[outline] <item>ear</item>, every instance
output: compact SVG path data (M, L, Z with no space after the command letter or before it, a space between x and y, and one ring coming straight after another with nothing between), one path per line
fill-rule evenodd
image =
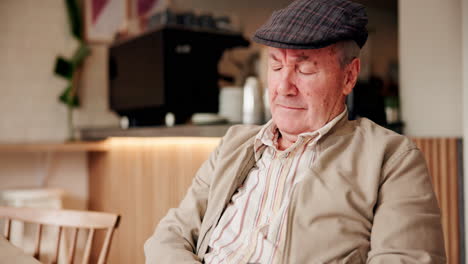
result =
M343 90L343 94L346 95L350 94L354 87L357 81L360 70L360 68L361 62L359 58L354 58L351 63L346 66L345 72L344 85Z

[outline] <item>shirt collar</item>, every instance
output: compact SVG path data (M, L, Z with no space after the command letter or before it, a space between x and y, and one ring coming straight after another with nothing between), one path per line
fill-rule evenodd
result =
M256 136L254 144L254 151L256 162L260 159L261 155L266 147L272 147L277 151L277 141L279 133L278 129L272 118L270 121L265 124ZM345 117L348 110L345 105L345 109L341 113L318 130L310 132L305 132L298 135L298 141L301 141L305 138L314 139L308 144L312 144L316 142L322 137L328 133L339 121ZM292 149L291 147L287 149Z

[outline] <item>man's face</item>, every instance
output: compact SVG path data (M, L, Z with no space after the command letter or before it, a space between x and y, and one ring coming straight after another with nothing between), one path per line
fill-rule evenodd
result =
M270 104L273 120L281 132L293 135L297 135L303 132L314 131L320 128L344 110L344 97L350 93L354 82L350 88L348 67L342 68L339 63L338 56L335 46L333 45L320 49L301 50L269 48L268 84Z

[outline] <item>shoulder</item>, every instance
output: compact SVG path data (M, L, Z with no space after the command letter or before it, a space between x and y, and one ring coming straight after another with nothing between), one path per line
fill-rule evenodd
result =
M360 133L368 139L374 141L381 142L385 142L386 144L399 145L403 145L409 148L413 148L416 147L412 140L406 136L397 133L389 129L383 127L366 118L361 118L355 121L349 121L355 123L356 132Z
M259 132L263 126L255 125L235 125L230 127L222 139L222 143L220 146L220 150L224 150L233 151L231 150L247 147L250 145L252 145L255 137Z
M408 137L397 133L381 126L366 118L361 118L355 121L349 121L354 122L355 132L362 140L366 144L371 148L376 150L379 149L383 152L385 161L388 161L405 153L412 151L418 151L418 149L414 142Z
M226 143L237 144L235 143L240 144L250 139L253 139L258 134L262 127L263 126L255 125L235 125L230 127L223 138L223 141Z
M334 128L330 135L325 138L322 143L324 152L330 152L330 156L341 155L345 157L356 157L357 153L360 160L371 161L382 166L389 161L410 151L419 151L411 139L407 137L394 132L379 125L366 118L359 118L361 119L350 121L346 121Z
M256 136L256 134L264 127L261 125L248 125L241 124L237 125L234 125L229 128L225 136L248 137Z

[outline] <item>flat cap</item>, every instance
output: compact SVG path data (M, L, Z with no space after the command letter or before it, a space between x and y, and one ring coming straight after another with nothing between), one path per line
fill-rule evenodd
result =
M272 47L288 49L319 49L343 40L354 40L361 49L367 40L368 34L366 27L368 20L364 5L345 0L296 0L285 8L274 12L268 22L258 29L253 37L253 41Z

